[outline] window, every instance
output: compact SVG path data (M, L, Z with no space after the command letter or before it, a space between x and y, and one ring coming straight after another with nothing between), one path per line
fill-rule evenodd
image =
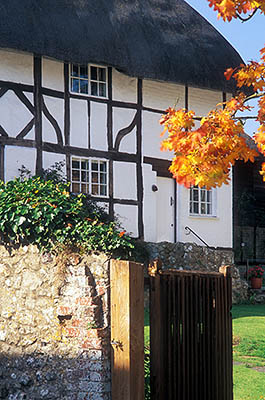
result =
M190 197L189 208L190 214L199 215L213 216L213 192L212 190L208 190L205 188L200 188L196 186L190 188Z
M94 196L108 196L108 176L107 161L105 161L94 159L72 158L71 167L71 190L75 193L85 193L90 194Z
M107 68L93 65L87 65L71 64L70 77L70 88L71 92L82 94L86 94L99 97L106 97L107 93Z

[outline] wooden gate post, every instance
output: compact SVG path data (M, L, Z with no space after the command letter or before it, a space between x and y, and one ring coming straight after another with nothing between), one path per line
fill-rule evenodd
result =
M111 334L112 356L112 400L144 400L144 272L143 265L127 261L111 260L110 275L111 316Z
M162 400L164 399L163 372L163 342L162 333L163 333L162 326L162 322L161 297L161 292L160 277L159 272L162 267L162 264L160 260L156 260L149 266L150 286L150 378L151 400Z

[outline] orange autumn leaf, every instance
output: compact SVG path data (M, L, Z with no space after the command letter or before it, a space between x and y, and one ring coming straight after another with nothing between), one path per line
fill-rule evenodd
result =
M119 233L119 237L123 237L126 232L127 231L122 231Z

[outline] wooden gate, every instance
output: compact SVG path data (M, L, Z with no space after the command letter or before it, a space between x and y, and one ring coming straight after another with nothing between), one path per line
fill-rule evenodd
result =
M232 400L233 396L232 381L232 326L231 313L232 299L231 279L228 267L222 267L219 273L166 270L153 269L150 275L150 317L151 383L151 400Z

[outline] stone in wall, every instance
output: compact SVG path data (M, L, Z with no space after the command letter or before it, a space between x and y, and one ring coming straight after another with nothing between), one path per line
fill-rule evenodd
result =
M55 399L70 400L110 400L110 348L109 307L109 273L108 260L105 255L81 255L74 253L65 253L57 257L50 255L41 255L35 246L22 247L9 253L2 245L0 251L0 384L0 399L15 400Z
M150 260L160 258L162 262L162 268L165 269L173 268L189 270L214 271L218 272L221 265L228 265L232 267L232 287L233 285L232 299L234 304L248 300L248 284L240 278L240 275L238 270L234 264L234 260L233 251L229 249L208 248L204 246L200 246L194 243L183 243L179 242L177 243L162 242L158 243L147 243L147 247L150 254Z

